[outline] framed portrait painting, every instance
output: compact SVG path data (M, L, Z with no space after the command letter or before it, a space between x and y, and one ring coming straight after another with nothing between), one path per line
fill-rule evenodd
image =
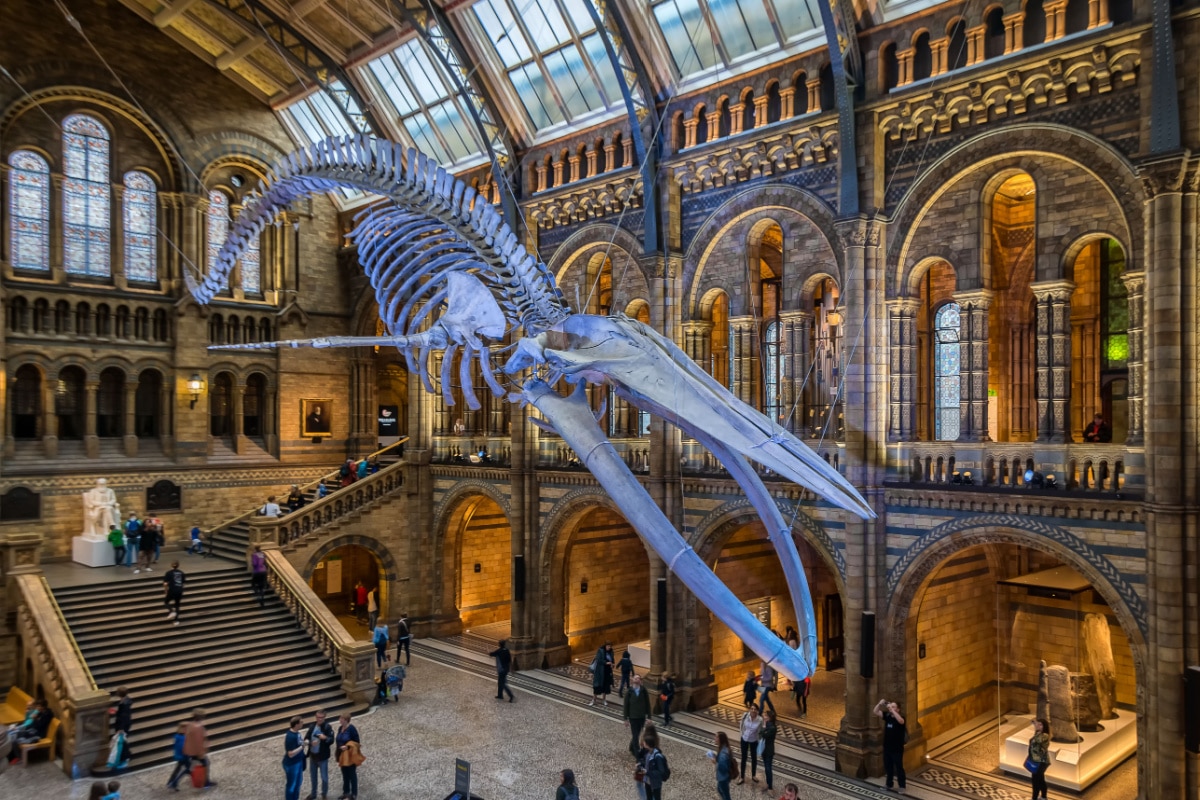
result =
M332 431L332 411L333 403L331 399L301 399L301 437L307 437L330 436Z

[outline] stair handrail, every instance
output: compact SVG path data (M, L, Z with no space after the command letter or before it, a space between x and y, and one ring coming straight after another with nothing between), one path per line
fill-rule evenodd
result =
M373 673L375 649L371 642L357 640L340 622L276 546L267 544L262 547L268 569L268 583L295 618L298 624L311 636L342 678L342 688L355 702L368 702L374 690Z
M111 702L110 694L99 687L44 576L36 573L11 575L18 592L17 627L32 661L36 681L47 693L47 700L55 716L60 720L63 739L63 770L73 777L83 777L92 765L108 751L108 708Z
M262 506L258 505L249 510L209 528L206 532L210 537L223 529L257 515ZM306 484L300 486L301 492L306 491L326 481L339 476L341 465L339 467ZM365 457L369 460L377 458L384 453L405 444L410 438L406 436L401 438L396 442L373 452ZM346 487L340 487L325 497L336 494Z
M403 484L405 461L401 460L309 504L298 510L276 517L255 517L250 523L250 544L261 543L272 543L284 547L326 526L337 522L371 504Z

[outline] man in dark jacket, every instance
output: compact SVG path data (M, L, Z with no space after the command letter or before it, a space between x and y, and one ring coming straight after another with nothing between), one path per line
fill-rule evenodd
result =
M174 624L178 625L180 621L179 615L186 577L183 571L179 569L179 562L174 560L170 569L164 576L163 584L165 595L164 603L170 609L173 604L174 609L168 611L168 619L174 619Z
M515 696L507 685L507 677L511 667L512 659L506 640L501 640L497 649L491 652L490 656L495 659L498 678L496 699L501 700L504 694L508 694L509 702L514 702Z
M327 798L329 782L328 775L328 764L335 735L332 726L327 722L324 710L318 709L315 713L315 722L308 728L305 738L311 745L308 755L311 790L306 800L313 800L317 796L318 774L321 780L320 796L323 800Z
M631 678L630 690L625 694L623 705L623 717L626 725L631 731L631 738L629 746L630 753L636 758L640 750L640 736L646 720L650 716L651 708L649 693L643 686L641 676L634 673Z

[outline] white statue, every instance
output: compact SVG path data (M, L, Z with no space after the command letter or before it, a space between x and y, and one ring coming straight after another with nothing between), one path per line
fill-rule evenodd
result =
M84 510L84 537L93 540L105 540L111 527L120 527L120 508L115 492L107 486L107 479L99 478L96 482L96 486L82 494Z

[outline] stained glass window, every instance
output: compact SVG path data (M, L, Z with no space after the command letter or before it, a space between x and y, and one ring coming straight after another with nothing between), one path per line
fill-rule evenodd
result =
M230 200L223 192L215 190L209 193L209 207L207 213L207 270L214 270L221 249L229 234L230 228Z
M239 262L241 278L241 288L245 294L257 296L262 294L260 252L260 240L256 237L244 252Z
M764 410L767 416L773 421L780 422L781 414L780 375L780 323L776 319L766 325L764 332Z
M582 115L605 110L621 102L615 74L583 0L479 0L471 8L500 60L535 129L540 130L564 122L571 122Z
M10 167L9 206L11 251L10 262L14 268L45 271L49 269L49 168L47 162L38 154L30 151L18 150L10 154L8 161Z
M124 266L126 278L131 281L144 282L157 282L156 244L157 210L156 186L152 178L144 172L130 171L124 177L123 219L124 227Z
M815 0L657 0L653 4L653 14L672 56L680 77L685 78L716 66L728 67L747 56L777 50L794 43L805 34L816 34L820 26L820 13Z
M1100 242L1101 268L1101 347L1102 365L1104 369L1126 369L1129 352L1128 334L1129 306L1127 289L1122 279L1125 267L1124 251L1114 239L1106 239Z
M960 430L960 347L959 343L960 323L960 306L955 303L947 303L937 310L934 321L934 369L935 439L940 440L957 440Z
M63 160L64 168L63 191L63 258L65 270L70 274L104 277L111 275L110 252L110 144L108 132L95 118L77 113L63 120Z

